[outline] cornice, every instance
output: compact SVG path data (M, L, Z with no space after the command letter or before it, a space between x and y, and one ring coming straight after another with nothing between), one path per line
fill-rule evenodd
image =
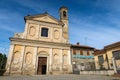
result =
M10 41L14 43L15 42L27 43L32 44L38 44L42 45L40 44L45 45L52 45L57 46L70 47L70 44L66 43L64 43L52 42L44 41L36 40L24 39L11 37L10 38L9 37Z
M33 23L37 24L35 23L39 24L44 25L42 24L47 25L51 25L62 26L64 24L60 24L49 22L42 21L34 20L31 19L30 21L30 19L25 22L31 23Z
M42 13L44 14L40 14L31 16L25 16L24 19L26 23L26 20L31 20L40 22L39 21L41 22L50 23L51 24L52 23L53 24L60 25L64 25L62 22L52 16L47 13ZM57 22L59 23L57 24L58 23L48 22L37 20L33 20L33 18L41 17L42 16L47 16L56 21Z

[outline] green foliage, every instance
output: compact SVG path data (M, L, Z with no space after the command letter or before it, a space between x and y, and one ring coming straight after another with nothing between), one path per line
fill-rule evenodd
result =
M5 69L7 58L5 54L0 53L0 69Z

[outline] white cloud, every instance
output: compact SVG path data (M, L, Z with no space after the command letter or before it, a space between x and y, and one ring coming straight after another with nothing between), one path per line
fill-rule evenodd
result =
M7 32L8 31L14 33L20 29L17 29L17 28L5 25L0 25L3 27L0 27L0 29L6 31Z
M52 12L56 11L55 8L54 9L52 3L49 2L49 4L46 0L46 2L36 1L32 0L34 1L30 0L13 0L16 2L21 5L30 9L34 9L33 10L40 13L41 11L45 12L43 11L48 11ZM49 9L48 7L49 5ZM31 10L30 12L32 12Z
M18 20L19 18L23 18L23 16L19 13L15 11L11 11L7 9L0 9L0 17L1 15L0 20L7 20L5 21L14 20Z
M21 28L23 24L20 26L19 24L22 22L18 22L22 20L23 20L24 22L23 17L20 13L13 11L12 12L6 9L1 9L0 12L0 17L1 15L0 20L1 20L0 23L0 29L6 31L7 32L8 31L13 33L18 31L22 31Z
M85 13L85 15L79 14L76 13L71 11L72 12L69 14L70 23L69 21L70 27L69 25L70 32L69 30L71 42L74 43L80 41L81 44L85 44L85 38L87 38L87 44L91 46L98 47L96 48L101 48L106 45L116 41L118 41L120 40L119 36L120 37L119 31L120 29L120 22L119 24L120 19L119 14L120 10L119 6L120 8L119 2L120 4L120 0L96 0L95 4L90 2L90 4L93 4L94 8L98 9L100 8L109 12L101 13L94 13L90 15L89 13ZM8 32L18 32L19 29L21 29L21 27L25 27L20 25L18 28L19 24L14 24L17 23L21 23L18 21L20 21L19 19L23 20L23 17L19 11L18 12L14 10L15 11L10 11L7 9L3 9L5 10L0 9L0 20L1 20L0 24L4 19L6 23L7 22L9 21L11 22L8 24L2 23L0 29L5 31ZM52 15L56 16L57 12L51 3L44 3L39 1L29 0L14 0L15 2L19 4L23 7L27 7L28 9L33 10L39 13L46 11L49 11ZM12 24L12 20L13 21L13 25L14 26L10 25L10 23ZM86 2L88 0L84 1ZM79 1L80 3L82 2L80 1ZM72 13L74 13L75 14L71 14ZM85 2L84 4L86 4ZM48 7L49 5L49 9ZM27 10L26 8L25 10ZM23 23L22 25L24 25Z
M104 9L114 12L120 12L120 7L119 9L120 5L120 0L96 0L95 6L98 7L102 7L100 8Z
M9 49L9 48L0 47L0 53L2 53L8 55Z
M95 23L97 22L94 22L94 19L96 19L96 15L92 16L81 17L80 19L79 19L75 17L72 18L70 22L71 22L69 28L70 26L70 36L71 34L70 38L72 43L76 43L73 41L78 41L76 42L80 41L81 44L85 44L86 43L85 38L87 38L87 43L89 46L93 46L97 48L102 48L106 45L110 44L114 42L116 42L120 40L120 39L119 35L120 37L119 30L120 30L119 23L118 23L120 20L120 19L119 19L115 17L111 17L110 15L106 16L102 16L104 17L100 16L102 17L103 20L105 17L105 22L100 19L99 22ZM108 24L113 24L114 22L115 26L114 25L110 25Z

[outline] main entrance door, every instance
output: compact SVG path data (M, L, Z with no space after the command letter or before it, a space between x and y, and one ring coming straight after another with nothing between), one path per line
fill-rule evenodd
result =
M38 75L42 74L46 74L47 64L47 57L39 57L38 60L38 66L37 73Z

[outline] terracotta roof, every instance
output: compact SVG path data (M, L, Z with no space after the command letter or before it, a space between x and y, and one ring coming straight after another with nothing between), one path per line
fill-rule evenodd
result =
M106 53L106 50L104 49L100 49L102 50L96 50L94 53L94 55L97 55Z
M106 46L105 45L104 49L109 49L114 48L120 46L120 41Z
M75 45L71 44L71 47L78 48L83 48L92 49L96 49L94 48L89 46L83 45Z
M94 54L94 55L105 54L107 49L115 48L116 47L120 47L120 41L118 42L116 42L111 44L104 47L104 49L100 50L96 50Z

